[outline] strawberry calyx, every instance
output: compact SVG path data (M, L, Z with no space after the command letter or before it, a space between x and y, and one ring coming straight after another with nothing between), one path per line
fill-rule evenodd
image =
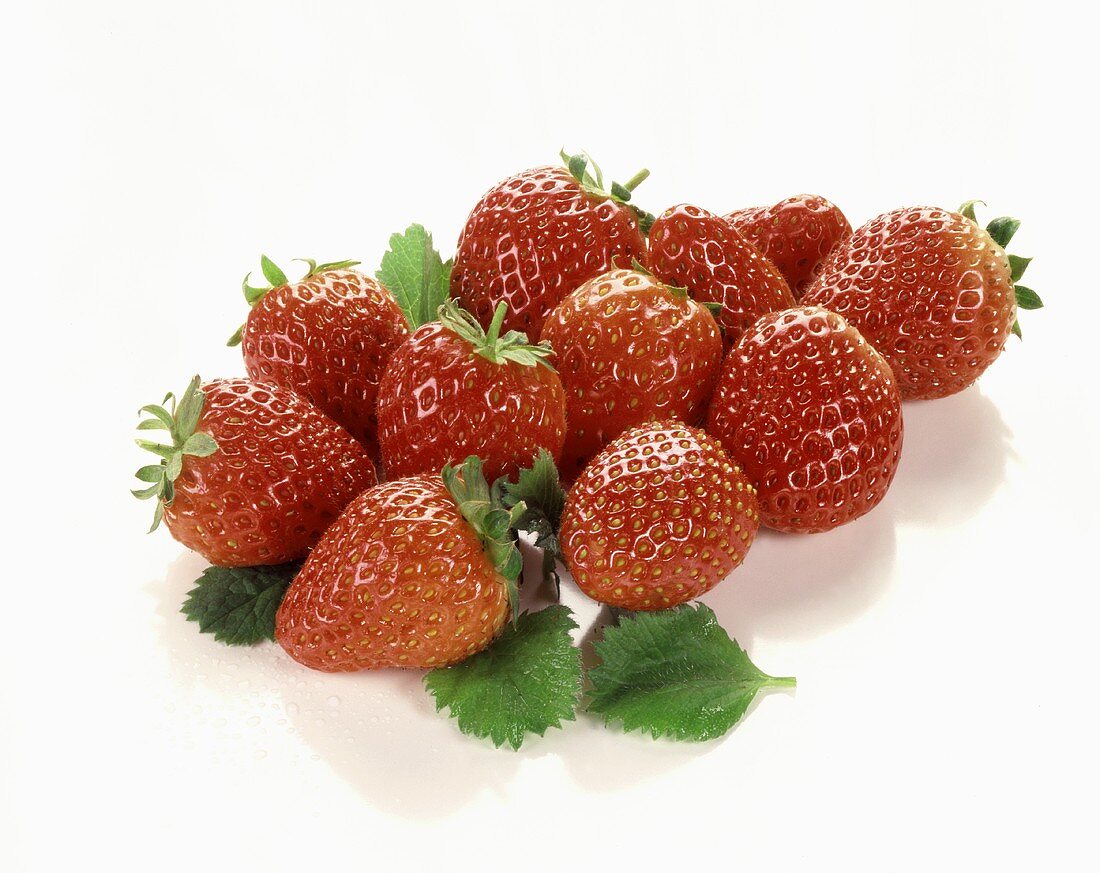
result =
M290 283L284 271L265 255L261 255L261 271L269 284L265 286L250 286L251 272L247 273L242 282L242 293L250 307L254 306L271 290ZM292 259L304 263L308 266L308 272L296 281L302 281L328 271L345 269L362 263L356 260L348 260L318 264L315 260L306 258ZM227 341L227 346L234 347L240 344L244 327L243 323Z
M174 497L174 484L181 472L184 456L206 457L215 453L218 448L216 441L209 434L195 431L205 402L205 396L200 388L200 377L195 375L177 404L174 394L168 393L160 404L143 405L138 415L148 415L137 426L139 430L165 430L172 441L170 445L140 438L135 440L138 446L159 456L161 460L157 463L141 467L135 475L141 482L148 483L147 487L132 490L133 495L142 500L156 498L156 507L150 533L158 527L163 517L164 506L172 504Z
M1031 288L1018 284L1032 259L1008 253L1008 259L1017 308L1024 310L1034 310L1043 308L1044 304L1039 295ZM992 219L984 229L1002 249L1006 249L1020 226L1021 221L1011 217L1004 216ZM970 200L963 203L958 210L959 214L977 223L974 207L978 204L986 205L982 200ZM1023 335L1017 318L1011 331L1022 340Z
M452 300L447 300L438 308L438 320L446 328L471 344L473 354L477 354L495 364L502 364L509 361L526 366L541 365L554 370L548 359L554 352L548 343L531 344L524 332L510 331L501 336L500 332L508 305L503 301L498 304L488 330L484 330L476 319Z
M534 545L543 551L543 578L553 581L560 595L560 580L557 573L557 561L564 560L558 537L562 514L566 500L566 493L561 484L560 476L552 456L546 449L540 449L530 467L521 470L516 481L502 481L502 500L507 508L523 507L515 523L515 527L534 536Z
M559 154L570 173L588 196L601 200L609 200L629 208L636 216L643 234L647 235L655 220L655 216L630 202L634 191L650 174L649 170L644 168L639 171L625 183L612 182L609 189L605 188L602 170L596 162L586 152L570 155L563 148Z
M481 460L472 454L457 466L446 465L441 472L441 477L461 513L480 538L485 553L506 582L513 623L519 618L519 599L518 584L524 561L516 544L516 532L519 520L527 509L523 501L507 506L503 496L503 482L499 480L490 488L484 475Z

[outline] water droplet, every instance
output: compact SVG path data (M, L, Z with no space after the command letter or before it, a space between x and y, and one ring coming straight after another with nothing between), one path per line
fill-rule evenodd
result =
M255 727L259 725L261 721L260 716L254 716L247 718L246 725L250 727Z
M339 697L335 696L331 696L327 698L327 704L330 708L334 708L339 707L341 702Z
M286 704L286 711L289 716L293 717L299 714L299 707L295 702L290 702Z

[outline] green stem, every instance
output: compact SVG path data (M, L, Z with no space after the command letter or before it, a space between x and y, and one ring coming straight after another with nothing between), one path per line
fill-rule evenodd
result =
M634 175L628 182L624 183L623 187L630 191L634 191L638 186L649 177L650 173L648 169L643 168Z
M507 303L502 301L498 305L494 313L493 319L486 333L486 345L489 349L496 345L507 309Z
M793 688L797 686L796 677L771 677L769 676L764 684L764 687L782 688Z

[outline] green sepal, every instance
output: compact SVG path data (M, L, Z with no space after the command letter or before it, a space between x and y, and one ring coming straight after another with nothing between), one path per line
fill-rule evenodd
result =
M630 203L633 192L649 175L649 169L641 169L625 183L612 182L609 189L605 188L602 170L596 162L586 152L570 155L563 148L559 153L567 169L588 196L601 200L610 200L621 205L627 205L637 217L643 233L647 235L655 219L653 215Z
M496 364L500 364L509 361L526 366L541 365L554 370L548 359L554 352L548 343L530 344L525 333L512 330L500 337L500 331L507 309L507 303L501 302L497 307L488 331L484 330L476 319L452 300L447 300L438 309L438 319L442 325L472 345L472 352Z
M1034 310L1044 307L1043 302L1039 295L1030 288L1018 284L1033 259L1009 253L1007 256L1011 280L1014 287L1015 300L1018 310ZM1004 216L993 219L985 228L991 239L1003 249L1007 247L1020 227L1020 220L1010 217ZM958 212L975 223L974 205L978 203L985 205L984 201L972 200L964 203ZM1023 339L1022 329L1017 318L1010 331L1019 338Z
M1012 254L1008 254L1008 258L1010 269L1012 282L1016 284L1023 276L1032 259Z
M524 506L523 512L516 520L516 528L535 535L535 546L549 552L556 558L561 557L557 535L566 499L566 493L561 484L560 477L552 456L546 449L540 449L530 467L521 470L515 483L501 479L502 499L506 507Z
M254 286L250 284L251 272L247 273L242 282L242 293L249 306L254 307L270 290L290 283L284 271L279 267L266 255L261 255L261 271L269 284L265 286ZM314 259L298 258L294 259L308 265L308 271L298 282L328 271L348 268L360 264L355 260L348 260L326 263L318 265ZM244 324L227 340L227 346L234 347L240 344Z
M971 220L976 222L975 207L977 204L986 205L984 201L973 199L964 202L958 209L958 213Z
M527 508L521 503L505 506L500 487L495 484L491 489L485 478L481 460L472 454L457 466L446 465L440 473L443 481L463 516L480 538L485 553L505 581L507 587L513 622L518 619L519 592L518 588L523 562L516 541L517 522Z
M987 226L986 230L994 241L1003 248L1006 248L1019 228L1021 223L1020 220L1010 217L1004 216L993 219Z
M138 430L158 429L167 431L171 444L159 443L143 439L135 439L137 445L161 458L160 464L142 466L135 475L140 482L150 483L148 487L131 491L138 499L156 498L156 508L150 532L158 527L163 517L164 506L172 503L175 491L173 483L181 476L185 456L206 457L217 451L217 442L208 434L196 431L205 401L200 378L196 374L177 404L175 397L170 392L162 403L171 405L148 405L141 408L140 413L151 416L139 422Z
M1043 308L1043 302L1038 294L1028 287L1016 284L1014 287L1016 302L1017 306L1021 309L1028 310L1034 310Z

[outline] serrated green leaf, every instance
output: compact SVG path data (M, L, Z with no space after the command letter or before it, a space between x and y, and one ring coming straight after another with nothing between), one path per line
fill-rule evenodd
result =
M188 619L198 622L200 632L213 633L216 640L231 645L249 645L265 639L274 639L275 615L286 591L299 569L298 563L265 567L230 568L216 567L207 568L189 593L181 609Z
M1018 219L1005 216L994 219L987 225L986 230L996 243L1003 248L1007 246L1017 231L1021 223Z
M570 631L577 627L568 608L556 604L534 613L525 613L487 649L451 667L434 669L425 676L425 686L435 698L438 711L448 708L463 733L491 740L498 748L506 743L518 750L528 734L544 735L546 730L574 719L582 678L580 651L572 643Z
M287 284L288 280L284 272L265 255L261 255L261 268L264 275L273 288Z
M503 482L503 501L506 506L514 507L521 503L526 507L515 521L515 527L535 535L537 547L551 551L555 557L560 553L556 535L567 495L561 485L559 473L549 452L542 448L529 468L520 471L517 482Z
M664 736L680 740L704 741L725 735L743 715L761 689L794 686L794 678L772 678L755 667L742 648L721 628L712 610L700 603L652 613L637 613L606 629L603 640L593 646L602 663L588 671L592 686L588 709L604 716L605 722L622 721L625 731L641 730L656 738Z
M1028 310L1034 310L1043 308L1044 304L1039 295L1028 287L1016 284L1014 287L1017 306L1021 309Z
M389 241L389 250L384 254L377 275L379 282L394 296L405 316L411 330L436 319L436 312L449 295L450 260L445 264L433 245L431 236L422 225L412 224L401 234L393 234Z
M207 457L215 453L218 448L216 441L209 435L205 433L198 432L192 434L187 438L182 447L183 454L199 457Z

